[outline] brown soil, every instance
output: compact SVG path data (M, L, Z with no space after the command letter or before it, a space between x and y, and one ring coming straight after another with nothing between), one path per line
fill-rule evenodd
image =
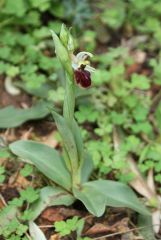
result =
M32 100L32 98L24 92L21 92L21 94L17 96L12 96L5 91L4 84L4 77L2 76L0 76L0 107L5 107L9 105L12 105L16 107L22 107L23 102L24 103L28 106L31 106Z

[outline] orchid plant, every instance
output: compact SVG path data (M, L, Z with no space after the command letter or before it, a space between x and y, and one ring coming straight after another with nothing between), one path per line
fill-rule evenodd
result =
M75 101L75 92L77 87L88 88L91 86L91 73L95 71L90 65L89 57L90 59L93 55L88 52L81 52L74 56L74 42L70 32L63 24L59 36L53 31L51 31L55 46L55 52L61 63L65 73L66 81L63 111L63 115L58 114L52 107L51 112L59 132L62 138L63 146L63 150L61 156L58 151L44 144L33 141L28 141L20 140L10 144L9 146L11 151L22 160L34 165L49 179L51 180L51 186L47 186L41 189L40 193L40 197L38 201L34 203L31 207L33 211L33 220L37 218L41 212L48 206L61 204L68 205L72 204L76 200L80 200L85 206L90 213L98 217L102 215L105 212L106 206L117 207L127 207L145 216L150 216L149 212L143 204L139 200L133 191L125 184L114 181L101 179L93 181L89 180L93 167L92 160L84 148L82 139L80 129L74 117Z

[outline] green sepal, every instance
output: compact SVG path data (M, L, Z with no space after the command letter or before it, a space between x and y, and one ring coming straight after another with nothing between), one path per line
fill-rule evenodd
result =
M60 39L61 41L65 47L66 49L68 45L69 34L68 30L65 25L66 24L62 24L62 26L60 32Z

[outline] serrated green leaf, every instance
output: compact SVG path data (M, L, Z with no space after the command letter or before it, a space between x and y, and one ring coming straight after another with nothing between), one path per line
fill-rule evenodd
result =
M33 189L33 188L29 186L30 187L27 187L24 191L23 189L20 193L22 201L23 200L29 202L27 203L31 203L38 199L39 195L38 196L38 191Z
M143 75L133 74L132 77L131 84L131 88L137 88L143 90L148 90L150 87L150 81L147 77Z
M31 165L27 164L24 166L25 167L20 170L20 174L25 177L29 176L32 172L33 171L33 167Z

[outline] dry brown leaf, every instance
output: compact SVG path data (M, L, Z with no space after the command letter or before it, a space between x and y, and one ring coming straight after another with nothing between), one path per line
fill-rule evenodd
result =
M156 194L154 181L153 170L154 169L150 169L147 176L147 184L148 186L154 194Z
M14 182L14 186L22 188L25 188L31 185L31 182L26 179L26 178L19 174L17 178L16 179L15 184Z
M0 158L0 166L3 165L6 160L6 158Z
M16 140L17 140L16 133L14 128L9 128L11 129L7 129L4 134L4 136L7 142L12 142Z
M101 223L97 223L85 232L85 235L89 235L102 234L100 233L104 234L103 233L111 232L111 226L105 226L105 225Z
M8 181L9 186L10 185L14 185L14 183L15 183L19 173L18 172L17 170L16 172L11 175Z
M127 76L131 76L131 74L136 73L141 69L141 65L137 63L135 63L131 65L127 68Z
M124 47L131 49L133 49L137 46L138 46L139 43L143 43L147 41L147 36L145 35L140 35L138 36L133 36L129 39L128 40L126 39L122 39L121 45Z
M132 55L133 55L134 61L139 64L141 64L145 62L146 58L146 53L140 50L135 50L137 51L134 51Z
M80 216L80 212L76 210L63 207L49 207L45 210L44 210L42 214L41 215L41 216L43 219L53 223L53 222L60 221L67 219L68 217L79 216Z
M60 238L59 234L55 234L51 236L50 239L51 240L60 240Z
M145 69L147 68L141 70L141 75L149 76L151 73L150 69ZM149 93L150 95L150 90ZM147 93L148 93L148 92L147 91Z
M22 140L26 140L30 139L33 129L33 127L30 127L29 130L23 132L21 138Z
M129 232L128 221L129 223L129 219L130 218L126 217L124 218L119 221L118 221L113 225L111 226L115 229L116 227L116 231L114 232L125 232L125 234L128 230Z
M25 188L31 185L31 182L26 179L28 178L23 177L20 173L19 171L21 167L21 165L20 165L16 172L10 176L9 181L8 179L8 183L11 187L12 186L19 188Z
M97 223L85 232L85 235L93 235L100 234L121 232L125 232L129 230L128 224L129 220L129 218L125 218L121 219L122 220L116 222L116 223L112 225L108 225L108 226L106 225L101 223Z
M134 240L135 238L134 234L132 233L134 232L128 232L121 235L121 240Z
M145 180L138 169L137 166L135 162L131 157L132 156L128 156L127 160L129 164L130 169L135 175L134 179L129 183L138 193L145 197L149 200L155 197L155 195L152 191L147 184Z
M0 193L0 209L4 208L6 205L6 203L2 195Z
M48 135L41 138L41 141L51 147L55 147L54 148L58 145L58 143L54 136L55 135L55 131L52 132Z

